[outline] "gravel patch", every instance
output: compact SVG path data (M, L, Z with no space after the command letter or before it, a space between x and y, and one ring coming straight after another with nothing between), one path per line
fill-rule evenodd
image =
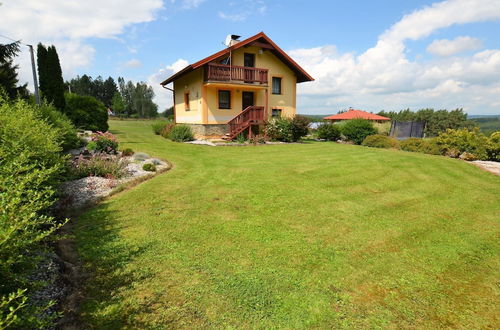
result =
M134 159L134 157L123 157L122 160L130 163L126 167L127 176L119 179L108 178L93 176L95 177L87 177L76 180L66 182L61 185L60 189L64 197L60 199L59 207L66 208L79 208L94 202L111 194L114 188L121 184L126 183L140 177L151 176L168 168L169 164L163 161L154 158L142 159ZM145 163L150 163L156 166L156 172L145 171L142 168Z
M205 140L194 140L192 141L188 141L184 143L186 143L198 145L206 145L211 146L215 146L217 145L212 142Z
M471 163L483 169L492 173L500 176L500 162L488 161L472 161Z
M29 303L33 306L37 306L41 307L47 305L49 301L53 301L58 302L66 294L68 289L61 277L63 262L54 252L45 252L41 255L41 259L33 273L27 278L31 282L44 283L41 287L30 295ZM43 311L39 317L49 317L55 315L59 308L56 303L49 308ZM54 329L54 327L49 327L49 329Z

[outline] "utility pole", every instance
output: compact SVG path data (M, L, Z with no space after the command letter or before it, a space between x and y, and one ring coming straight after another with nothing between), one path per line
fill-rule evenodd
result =
M31 45L26 45L29 47L31 56L32 70L33 74L34 86L34 91L37 104L40 106L41 102L40 101L39 89L38 84L36 70L34 58L34 53L33 46Z

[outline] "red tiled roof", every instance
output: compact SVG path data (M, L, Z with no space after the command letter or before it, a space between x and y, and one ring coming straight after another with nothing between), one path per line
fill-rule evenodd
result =
M294 71L297 76L297 83L315 80L301 67L269 38L264 32L260 32L260 33L241 41L233 45L199 61L189 65L180 71L171 76L162 82L160 84L164 86L172 82L185 74L225 55L230 52L254 42L262 42L268 44L271 51L293 71Z
M366 112L366 111L350 109L346 112L326 117L323 118L326 120L347 120L356 119L358 118L370 120L385 121L392 120L389 118L378 115Z

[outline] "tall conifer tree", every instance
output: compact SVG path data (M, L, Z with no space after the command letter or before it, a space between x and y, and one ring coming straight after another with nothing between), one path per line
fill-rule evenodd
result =
M37 60L39 76L40 88L43 97L45 97L48 102L53 103L54 106L61 111L65 111L64 89L65 91L64 81L62 77L62 72L57 52L55 46L50 46L47 48L40 43L37 48Z
M27 97L29 93L26 88L27 83L21 86L16 85L18 84L17 72L18 66L13 64L13 59L19 51L19 42L8 44L0 44L0 88L4 89L7 94L10 98L14 98L18 96Z

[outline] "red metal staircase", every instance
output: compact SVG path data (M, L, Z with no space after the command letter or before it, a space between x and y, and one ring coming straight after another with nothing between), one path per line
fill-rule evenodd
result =
M229 140L233 140L241 133L248 129L249 138L252 134L252 126L256 125L260 125L264 123L265 119L265 110L263 106L250 106L245 109L238 115L228 122L229 129L229 133L224 136L224 139Z

